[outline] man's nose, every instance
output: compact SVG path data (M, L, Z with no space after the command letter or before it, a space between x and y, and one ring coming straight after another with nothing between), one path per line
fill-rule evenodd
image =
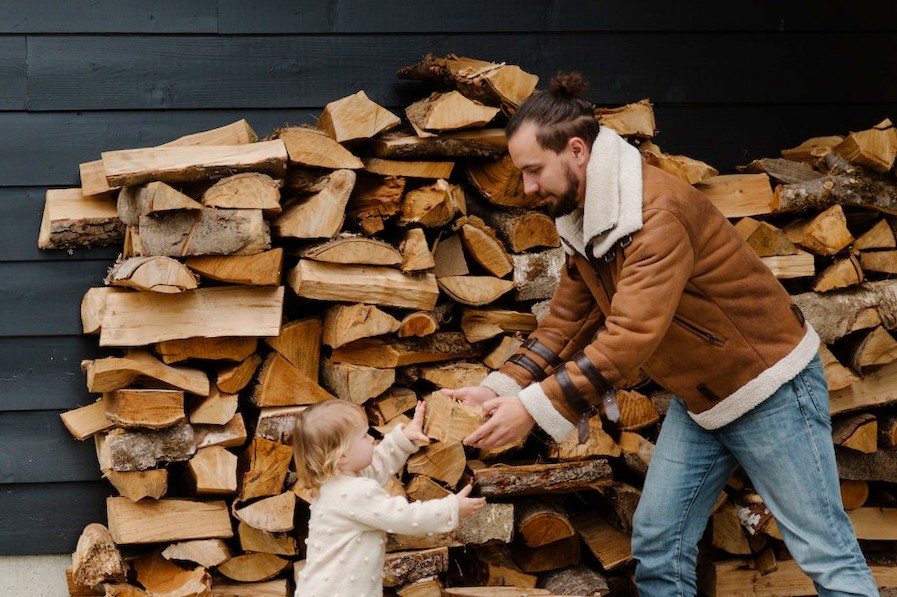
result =
M523 176L524 194L534 194L538 189L538 185L533 177L524 174Z

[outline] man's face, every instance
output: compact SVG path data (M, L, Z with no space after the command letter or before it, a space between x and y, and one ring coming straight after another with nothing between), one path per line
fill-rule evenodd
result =
M512 161L522 171L525 193L537 195L543 200L539 207L551 216L557 218L571 213L581 205L584 190L582 170L569 145L558 153L542 147L535 136L536 129L534 124L527 123L520 127L508 142L508 148Z

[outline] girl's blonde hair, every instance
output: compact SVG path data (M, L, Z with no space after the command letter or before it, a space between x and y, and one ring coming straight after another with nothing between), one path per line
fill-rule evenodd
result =
M352 439L352 432L362 426L367 427L367 420L365 412L359 405L340 399L328 399L310 406L298 415L295 422L293 437L294 456L296 471L300 481L315 495L324 482L339 473L338 461L346 452Z

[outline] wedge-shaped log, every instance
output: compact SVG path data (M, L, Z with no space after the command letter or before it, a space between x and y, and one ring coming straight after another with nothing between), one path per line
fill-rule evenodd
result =
M260 354L251 354L247 358L232 366L223 368L218 370L215 380L215 385L219 391L229 394L235 394L240 392L249 384L262 361Z
M283 305L284 287L249 287L223 286L197 289L190 292L170 295L136 292L116 294L108 296L99 342L100 346L139 346L161 341L194 337L257 336L276 336L279 332Z
M128 292L130 291L124 288L103 286L101 287L94 287L87 290L82 299L80 309L82 325L82 330L84 334L98 334L100 330L106 307L106 300L108 296L115 293Z
M622 454L622 450L618 443L604 430L600 417L591 417L589 421L589 433L585 442L581 444L575 434L571 434L560 443L551 441L548 446L548 453L550 457L565 461L578 460L597 457L618 457Z
M451 486L455 486L461 478L465 470L466 464L466 459L463 445L459 442L435 442L424 447L408 459L406 470L411 474L424 475L431 478L440 480Z
M886 119L877 125L867 130L850 133L843 141L833 148L834 152L844 157L848 162L866 167L878 173L886 173L891 170L897 158L897 131L890 119Z
M535 316L531 313L497 309L464 309L461 320L461 328L466 338L471 342L479 342L506 333L528 333L534 330L537 324Z
M276 337L265 338L265 343L277 352L309 378L315 379L318 375L323 328L321 319L317 317L308 317L285 323Z
M467 157L497 157L507 152L507 139L502 128L481 128L442 133L435 137L423 137L402 132L388 133L378 136L370 141L369 146L372 155L382 158L393 159L419 160Z
M241 507L234 506L234 516L254 528L270 532L284 532L292 530L294 526L294 513L297 496L291 491L287 491L278 495L261 499Z
M128 386L139 377L148 377L200 396L208 396L210 391L208 374L199 369L165 365L146 350L130 350L125 357L109 357L93 360L83 360L80 367L87 377L87 387L90 392L107 392Z
M459 230L466 254L470 257L490 274L499 278L507 276L513 269L513 263L505 248L504 244L497 238L493 229L489 227L479 217L469 217L458 221L460 225Z
M302 253L302 257L322 262L346 264L395 266L402 262L402 255L397 249L387 242L373 238L355 235L343 235L333 240L311 248Z
M317 375L313 378L308 376L299 368L293 365L285 358L278 353L272 352L266 358L258 377L251 399L256 406L261 407L301 405L311 404L334 397L317 383Z
M256 529L241 521L238 525L237 532L240 542L241 549L245 552L253 552L268 553L278 555L295 556L299 554L296 538L290 533L273 533Z
M163 341L156 344L155 351L166 364L184 361L190 359L233 361L241 361L255 352L258 344L258 338L245 336L243 337L221 337L211 338L197 337L184 339Z
M381 394L394 384L396 377L395 368L378 368L348 363L334 363L328 359L322 364L321 380L325 387L331 391L339 398L358 404L362 404L368 400Z
M854 240L848 229L845 215L840 205L835 205L822 212L811 219L794 221L786 226L783 230L787 238L797 245L801 246L818 255L830 257L845 248Z
M75 583L83 586L94 587L103 582L124 581L126 577L126 566L120 551L117 547L109 530L103 525L99 523L90 523L83 530L78 540L76 548L72 556L72 577Z
M382 176L360 172L357 177L347 208L346 216L352 221L365 233L371 235L385 230L387 220L397 213L401 207L401 201L406 185L406 178L398 176Z
M735 228L751 248L761 257L785 255L793 255L799 253L799 249L792 241L788 239L782 231L771 224L749 217L743 217L735 224Z
M372 337L394 332L400 328L400 322L389 314L374 306L361 303L350 305L335 304L327 309L323 326L323 342L334 349L360 338Z
M148 595L174 595L187 596L209 594L211 590L212 579L210 573L202 566L189 569L183 568L174 563L167 560L157 550L141 556L132 562L137 581L146 589Z
M185 262L188 268L208 279L236 284L255 286L276 286L281 283L284 255L284 250L280 246L272 249L250 255L196 256L187 258Z
M448 225L457 215L466 213L466 199L460 186L452 184L444 179L440 179L431 184L408 191L403 198L398 223L402 226L417 224L432 228Z
M352 95L327 103L321 115L317 121L316 127L324 131L337 142L341 143L368 139L399 125L401 120L398 116L369 99L363 90Z
M289 157L289 164L336 170L341 169L359 169L363 167L363 162L324 131L311 127L300 126L277 129L273 135L280 139L285 146Z
M652 103L647 98L639 101L615 108L596 108L594 112L599 124L608 127L624 137L633 137L643 139L653 138L656 132L656 125Z
M250 553L236 556L216 568L220 574L237 581L244 582L259 582L271 579L279 574L291 564L290 560L269 553Z
M477 406L470 406L454 400L443 393L437 391L425 397L427 406L424 433L432 439L448 444L458 444L487 420L481 408Z
M287 150L282 140L275 140L239 145L197 146L188 147L170 146L101 152L102 159L107 181L110 187L137 185L153 181L176 183L192 182L218 178L242 172L261 172L276 178L282 178L286 172Z
M632 554L630 545L631 539L630 535L613 527L600 517L599 512L585 512L574 517L573 524L585 543L596 557L604 570L612 570L632 561Z
M135 503L143 498L159 499L166 495L168 488L168 468L161 468L142 471L123 471L107 470L103 472L103 477L108 480L121 496L126 497Z
M190 480L190 485L197 496L223 495L234 495L237 490L237 469L238 459L236 455L221 446L212 446L197 450L196 454L187 462L186 470Z
M411 276L402 274L399 270L383 266L360 266L324 263L303 259L287 274L287 282L299 296L312 299L330 301L357 302L414 309L431 310L435 307L439 292L435 276L428 273Z
M435 267L435 260L433 255L429 248L425 232L422 228L415 227L405 230L399 247L402 255L402 261L399 268L405 273L418 272L431 269Z
M194 397L189 407L188 418L192 425L202 424L223 425L232 419L238 408L239 394L222 393L216 386L208 397Z
M455 301L464 305L477 306L485 305L493 302L503 295L515 288L515 283L510 280L505 280L492 276L482 276L469 275L465 276L447 276L436 279L439 288Z
M863 282L864 278L863 269L858 259L852 254L844 258L834 260L831 264L818 274L814 281L812 289L816 292L824 292L857 285Z
M280 184L269 176L258 172L245 172L220 179L205 191L202 196L202 204L209 207L251 209L259 209L268 214L276 214L281 212L280 199Z
M150 214L160 214L164 212L179 211L197 211L202 210L203 204L163 182L156 181L141 185L125 187L117 194L117 207L118 213L124 223L129 226L138 226L141 217Z
M67 411L60 414L63 424L76 439L81 440L87 439L95 434L106 430L114 426L114 422L110 420L106 417L106 407L102 398L88 405Z
M104 281L107 285L132 288L138 290L170 294L175 294L198 288L198 277L194 274L182 263L173 258L162 256L149 256L147 257L133 257L117 261L109 270Z
M171 560L191 562L207 568L215 567L233 556L226 542L220 539L203 539L169 544L162 552L163 557Z
M333 361L383 368L467 358L478 356L480 349L470 344L460 332L439 332L423 338L409 338L390 340L379 338L367 338L355 341L335 349L331 357Z
M106 417L117 425L124 428L139 427L153 429L160 429L171 426L186 419L184 408L184 392L180 390L132 388L122 388L105 394L103 398Z
M450 177L455 165L454 161L416 161L388 160L380 158L364 158L364 168L367 172L384 176L393 176L411 178L446 179Z
M44 209L38 236L38 249L66 249L113 245L123 241L125 226L119 217L113 200L110 195L84 195L79 187L70 189L50 189L46 192Z
M762 174L730 174L716 176L699 181L694 186L705 194L727 218L732 218L772 213L777 204L768 174Z
M553 220L546 214L536 211L519 208L506 208L501 210L489 211L482 216L495 232L497 236L507 247L513 253L520 253L538 248L554 248L560 246L560 240Z
M468 128L477 128L482 127L491 122L500 110L496 107L486 106L481 103L468 98L456 91L448 92L433 92L428 96L407 106L405 110L406 117L420 137L430 133Z
M268 497L282 493L284 484L292 457L292 447L260 437L255 437L250 444L243 452L240 457L240 490L238 498L243 503L259 497Z
M343 227L347 205L356 180L355 172L348 169L341 169L332 173L323 189L313 195L285 203L282 214L273 222L273 228L276 235L282 237L310 239L335 237Z
M507 154L497 159L470 160L465 166L465 173L468 179L479 192L490 204L503 207L532 208L536 207L541 201L536 195L525 195L523 188L522 174L513 163Z
M233 536L233 529L227 507L224 501L196 501L180 499L144 500L135 503L125 497L109 497L106 501L110 533L117 545L156 543L193 539L216 538L229 538Z

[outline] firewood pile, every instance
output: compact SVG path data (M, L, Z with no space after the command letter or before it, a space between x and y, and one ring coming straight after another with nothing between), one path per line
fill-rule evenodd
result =
M426 432L434 441L412 457L392 489L417 501L440 497L472 480L489 502L484 511L444 536L390 536L384 578L385 593L401 597L559 595L632 595L631 519L669 395L649 384L617 391L622 425L608 430L594 417L587 442L555 443L537 431L523 442L487 452L463 446L461 440L484 420L479 410L456 403L438 390L477 384L511 355L544 313L565 259L553 224L522 191L521 177L509 159L502 125L535 87L537 78L517 67L450 55L403 68L397 76L421 82L421 97L399 117L359 92L327 104L315 126L283 127L260 139L246 121L187 135L162 146L102 152L101 159L81 165L81 188L48 190L38 243L43 250L121 245L121 256L81 303L82 326L110 355L80 364L96 402L61 414L75 439L95 441L100 470L117 493L107 500L107 523L86 526L67 572L71 595L292 596L294 569L302 565L309 496L294 475L291 444L293 418L309 403L339 398L363 405L380 434L407 419L418 399L427 400ZM894 164L897 134L888 121L864 132L815 139L727 175L689 157L665 154L652 140L656 125L649 100L617 108L596 108L596 117L638 146L647 161L696 185L713 199L787 287L823 339L844 499L881 587L897 587L897 567L885 558L897 537L897 496L888 488L897 478L897 357L894 337L897 258ZM771 516L747 478L736 474L719 500L702 546L701 587L707 595L812 595L812 583L792 565Z

